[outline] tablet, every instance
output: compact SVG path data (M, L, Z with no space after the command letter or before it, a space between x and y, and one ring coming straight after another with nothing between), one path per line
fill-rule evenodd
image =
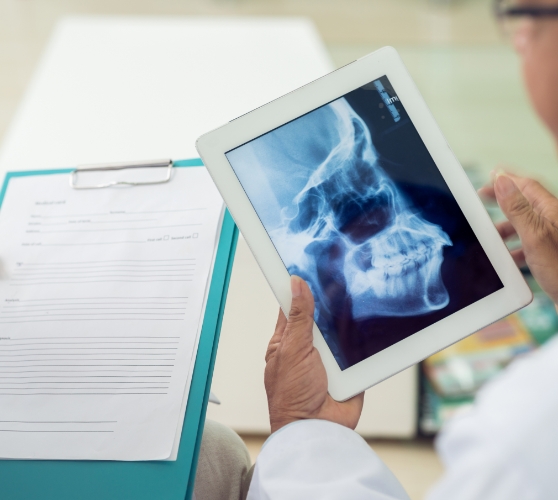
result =
M196 147L285 313L290 309L290 274L296 274L307 281L315 298L314 342L326 367L330 394L337 400L346 399L530 303L532 294L471 184L395 50L387 46L255 110L199 138Z

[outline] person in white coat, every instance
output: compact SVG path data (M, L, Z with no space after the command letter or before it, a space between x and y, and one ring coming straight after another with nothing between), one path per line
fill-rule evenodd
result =
M282 499L296 500L331 499L403 500L409 497L395 477L363 439L354 432L362 410L363 394L341 404L328 396L326 374L319 354L312 345L313 299L307 284L299 278L292 277L293 302L288 321L281 312L266 355L265 383L268 399L272 434L263 446L250 479L248 453L233 431L206 425L196 483L196 500L221 498L259 500ZM558 500L558 336L536 352L511 364L506 371L479 392L473 408L450 422L437 439L436 446L446 473L427 496L427 500ZM527 264L536 280L554 302L558 304L558 199L537 182L500 170L495 172L492 185L481 190L483 196L496 199L508 220L497 227L504 240L517 234L523 246L511 253L518 265ZM511 26L510 35L521 58L525 82L535 109L558 143L558 0L497 0L496 11L502 23Z
M319 354L311 343L314 305L310 290L303 279L292 277L293 302L288 321L281 312L266 355L265 385L268 397L272 435L265 443L256 463L248 494L248 500L281 499L365 499L369 500L408 499L406 492L394 476L362 438L353 431L360 417L363 394L343 403L335 402L327 392L326 374ZM558 500L558 337L536 352L515 362L500 376L481 390L471 411L456 418L443 430L437 441L437 450L445 467L445 475L427 496L427 500ZM527 263L534 277L554 302L558 304L558 199L537 182L499 170L495 172L492 185L481 190L482 195L496 199L508 220L497 227L503 239L518 234L523 246L511 253L519 265ZM558 142L558 0L524 0L516 2L498 2L502 17L512 17L517 21L512 36L523 63L525 80L535 108Z

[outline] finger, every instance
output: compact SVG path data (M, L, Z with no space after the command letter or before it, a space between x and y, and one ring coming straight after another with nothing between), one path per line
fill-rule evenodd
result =
M490 171L490 181L485 185L479 189L477 191L481 198L492 201L496 201L496 196L494 186L495 180L498 175L505 174L510 176L514 176L506 168L499 167Z
M510 221L506 221L499 223L495 226L502 239L505 240L513 236L517 235L517 232L513 226Z
M490 172L490 181L485 185L478 189L477 192L481 198L492 201L496 201L496 196L494 186L495 179L497 175L508 172L501 167L494 169Z
M498 203L504 214L517 232L520 238L532 230L533 224L538 222L538 215L533 211L533 207L522 192L512 176L500 172L495 179L495 192Z
M287 319L285 315L282 310L283 309L279 309L278 318L276 324L275 331L274 335L277 335L282 336L283 333L287 324Z
M359 408L362 409L364 400L364 397L365 393L363 392L351 398L344 402L345 405L351 406L355 408Z
M522 248L520 248L510 252L511 255L514 260L514 261L518 267L522 267L526 265L526 261L524 252Z
M482 199L494 201L496 198L493 185L486 185L482 187L477 191L479 195Z
M340 403L343 409L344 419L343 424L350 428L355 429L358 424L362 411L364 400L364 392L357 395L342 403Z
M513 181L527 201L531 204L534 212L540 215L545 216L550 215L550 218L556 215L557 198L545 188L537 181L506 172L505 176L510 177ZM552 214L547 213L552 209Z
M312 343L312 335L314 308L314 300L311 292L306 282L297 276L291 276L292 301L286 328L286 334L290 337L294 337L298 343Z
M270 358L275 352L282 339L287 323L287 319L285 315L280 308L274 333L271 338L269 342L265 358L267 364Z

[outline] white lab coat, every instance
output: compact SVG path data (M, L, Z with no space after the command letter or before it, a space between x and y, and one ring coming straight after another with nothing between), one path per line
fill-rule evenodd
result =
M455 417L437 439L437 450L445 467L445 475L427 496L427 500L558 500L558 337L536 352L516 361L503 373L479 392L474 407L466 413ZM334 499L401 500L409 498L394 476L360 436L345 427L325 421L307 420L290 424L272 435L266 442L258 458L247 500L287 499L292 500Z

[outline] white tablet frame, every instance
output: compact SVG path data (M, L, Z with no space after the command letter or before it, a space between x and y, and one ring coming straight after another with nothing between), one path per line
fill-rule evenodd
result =
M387 348L343 371L339 367L317 326L314 323L314 344L320 353L328 375L328 391L335 400L343 401L355 395L530 303L532 299L532 293L510 255L467 176L445 139L429 109L395 49L385 47L244 115L219 128L200 137L196 144L197 150L223 197L235 221L245 238L284 312L288 314L291 302L290 279L289 274L237 177L226 157L226 153L270 131L385 75L389 80L452 193L504 285L502 289Z

